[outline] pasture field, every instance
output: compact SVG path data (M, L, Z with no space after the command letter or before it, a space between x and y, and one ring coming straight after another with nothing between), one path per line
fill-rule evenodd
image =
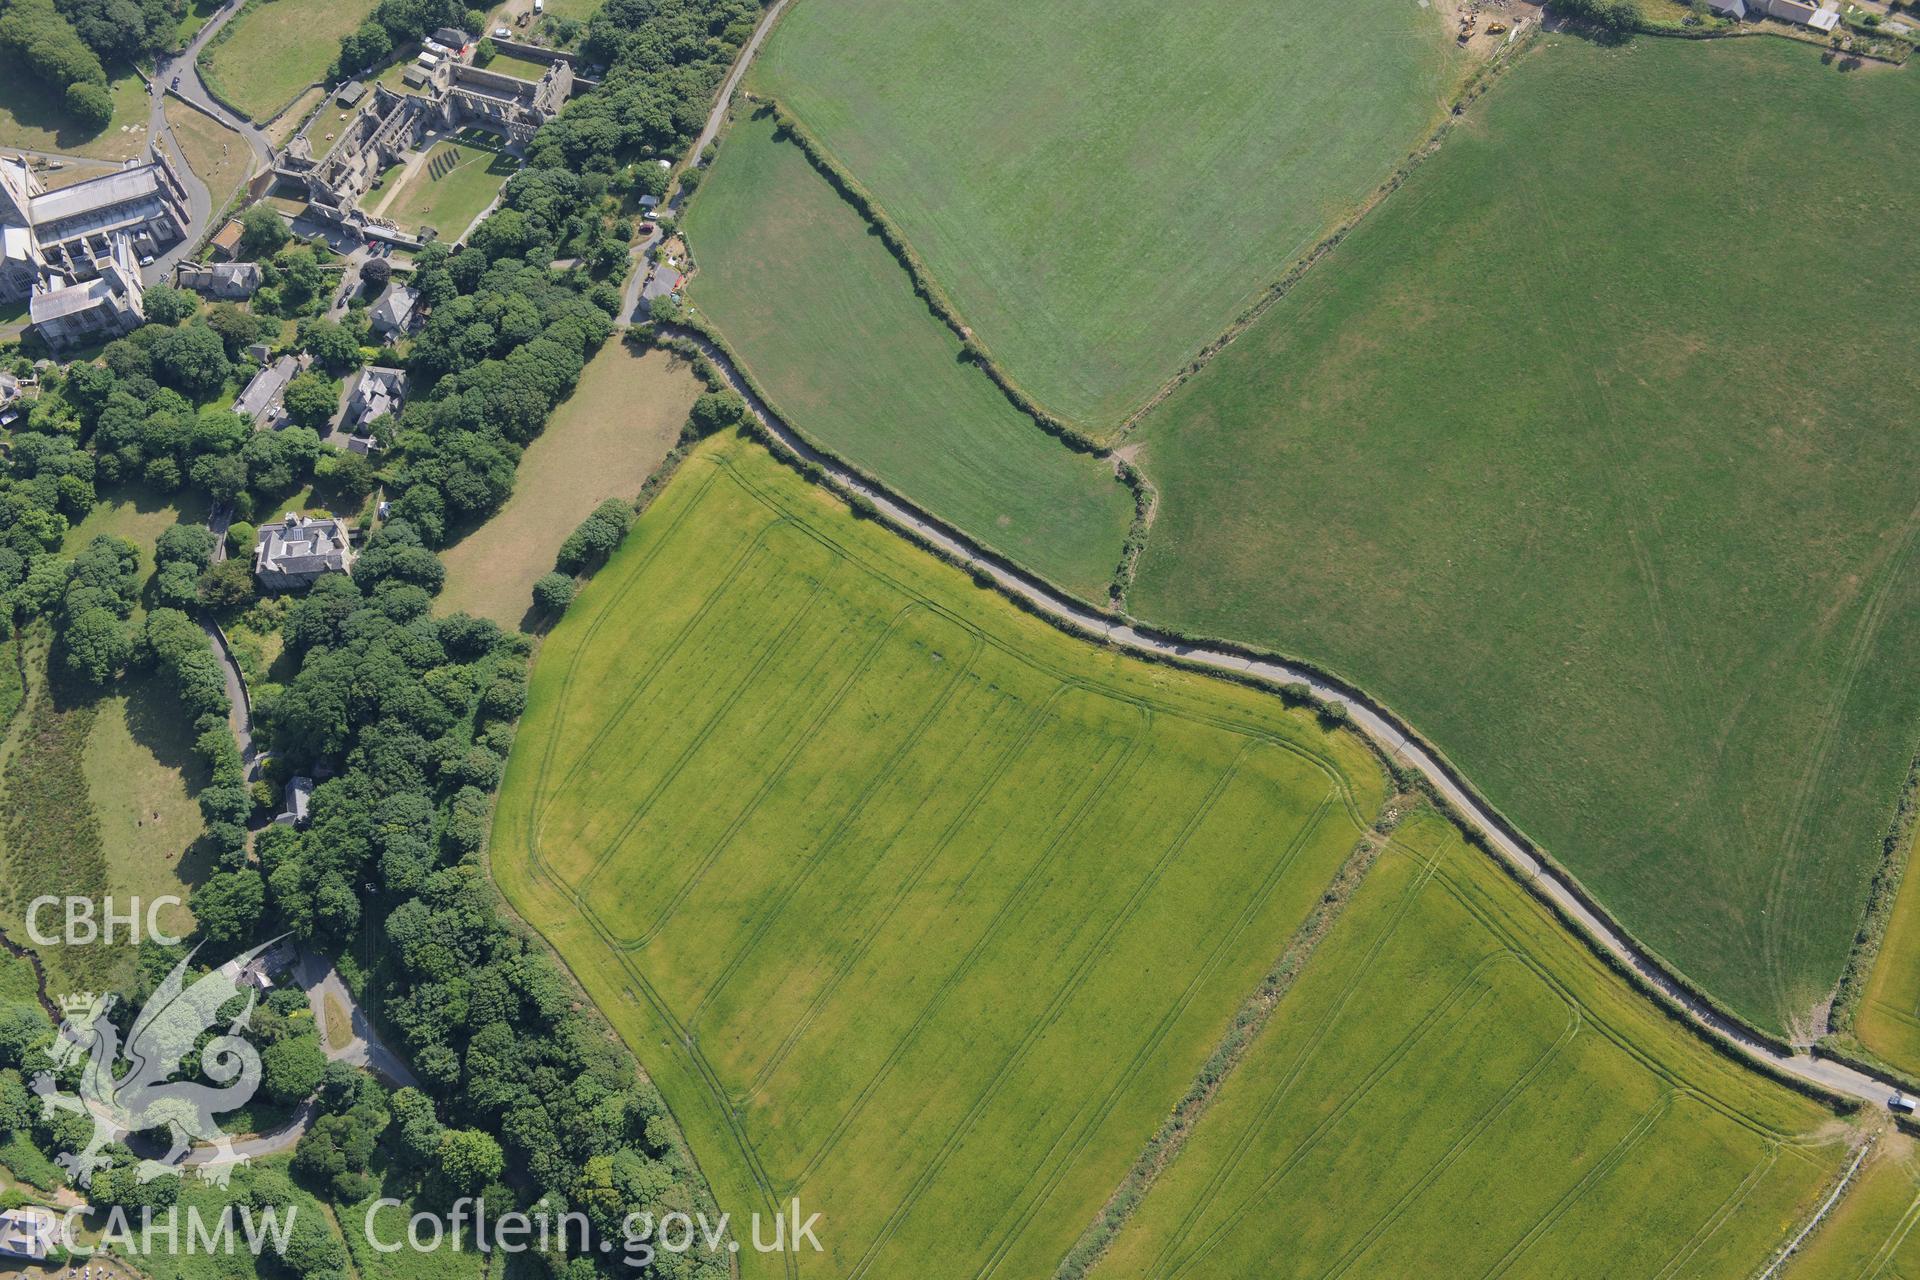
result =
M909 275L795 145L775 138L770 119L737 120L685 218L685 230L699 266L688 295L724 335L783 415L818 442L875 475L984 543L1081 595L1099 596L1118 562L1133 512L1132 497L1099 459L1070 450L1012 406L985 374L960 360L960 343L913 292Z
M1850 1187L1783 1272L1783 1280L1903 1280L1920 1274L1920 1236L1913 1232L1920 1219L1920 1159L1916 1158L1913 1138L1891 1130L1883 1135Z
M159 921L170 934L185 937L195 922L185 903L189 890L213 870L203 851L193 847L205 828L195 795L206 780L206 767L194 751L193 723L164 679L151 673L131 672L97 701L96 715L81 758L86 785L98 815L102 848L105 852L108 892L121 902L133 897L149 900L169 893L182 901L159 912Z
M443 613L465 611L515 628L528 619L533 581L552 569L561 543L599 503L609 498L633 499L673 447L702 388L684 362L663 351L637 351L623 342L610 340L589 363L571 397L557 409L544 431L528 446L517 471L513 495L501 511L442 553L448 579L436 605Z
M1815 49L1775 39L1700 42L1642 39L1611 49L1556 35L1525 56L1466 117L1443 148L1286 298L1142 423L1143 465L1162 501L1129 603L1142 618L1267 645L1334 670L1399 712L1653 949L1744 1015L1778 1030L1805 1018L1839 978L1920 722L1920 596L1914 475L1920 369L1908 356L1920 304L1901 267L1920 206L1920 167L1888 162L1880 140L1920 126L1920 78L1828 69Z
M249 176L254 155L246 142L237 133L191 108L168 98L164 111L168 125L179 144L189 166L207 187L214 210L223 208Z
M1887 918L1886 928L1854 1017L1853 1034L1878 1057L1913 1074L1920 1074L1920 880L1912 861L1920 829L1910 831L1900 855L1906 859L1907 871Z
M208 868L192 848L204 826L193 792L205 773L192 748L193 732L163 680L135 669L104 694L86 694L49 679L48 632L35 626L22 635L27 697L0 742L0 928L18 942L26 939L24 910L34 896L49 892L150 898L170 893L183 899ZM141 573L151 573L158 534L182 519L203 518L204 499L188 499L196 509L184 516L171 497L134 485L105 493L84 520L70 529L62 550L69 555L101 533L130 538L141 550ZM96 989L130 977L134 957L122 946L51 947L40 952L53 991ZM185 905L161 912L165 926L183 934L192 925ZM136 605L136 625L145 610Z
M370 16L376 0L332 0L323 6L296 0L252 0L246 10L228 23L214 43L200 55L201 71L228 102L257 122L267 120L300 96L311 84L323 80L340 52L340 40Z
M510 901L551 941L663 1090L721 1204L739 1220L796 1196L824 1216L823 1253L797 1256L803 1276L1046 1276L1103 1203L1382 808L1385 778L1360 741L1256 691L1125 658L1054 631L774 464L758 445L728 437L698 449L543 644L495 815L492 869ZM781 1274L781 1261L746 1250L738 1258L749 1275Z
M448 241L462 237L471 223L485 209L518 166L515 159L494 145L481 145L462 139L436 143L425 162L410 173L386 200L381 213L405 228L434 228ZM441 156L454 157L451 168L435 178L430 167Z
M1848 1156L1831 1112L1725 1058L1627 984L1449 824L1426 810L1405 822L1307 968L1093 1274L1097 1277L1330 1276L1751 1276L1809 1215ZM1328 1188L1347 1188L1341 1213L1326 1212Z
M785 102L894 218L967 322L1009 373L1051 411L1096 433L1110 429L1218 334L1301 254L1377 188L1440 121L1463 70L1440 10L1408 0L1362 0L1332 13L1308 0L1249 6L1225 0L1032 3L1004 0L905 5L882 0L805 0L783 16L751 74L750 87Z

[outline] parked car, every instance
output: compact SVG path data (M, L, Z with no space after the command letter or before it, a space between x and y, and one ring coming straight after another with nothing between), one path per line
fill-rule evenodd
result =
M177 91L180 87L181 77L177 75L171 78L170 88Z
M512 34L510 29L504 26L494 28L493 35L494 39L510 39Z

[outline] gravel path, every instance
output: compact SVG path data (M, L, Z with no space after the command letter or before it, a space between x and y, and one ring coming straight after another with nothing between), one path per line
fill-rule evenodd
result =
M1315 672L1280 661L1186 642L1135 624L1115 620L1059 593L1001 558L979 548L954 529L851 472L835 458L812 448L755 396L725 355L696 332L675 330L696 343L764 425L791 452L820 466L836 489L866 498L886 519L973 570L1063 629L1098 638L1117 646L1178 659L1188 664L1254 677L1276 685L1303 684L1320 700L1344 708L1351 723L1393 758L1422 775L1470 828L1540 896L1576 925L1594 943L1631 968L1703 1030L1777 1072L1827 1092L1881 1106L1897 1091L1894 1083L1834 1061L1803 1053L1784 1053L1705 1003L1602 916L1560 872L1542 862L1441 763L1382 709Z
M334 967L315 951L302 950L294 963L294 979L306 991L317 1028L321 1028L325 1054L329 1061L343 1061L370 1069L392 1087L418 1087L418 1081L402 1059L382 1042ZM317 1104L310 1100L297 1109L286 1125L276 1131L233 1142L234 1155L244 1160L261 1159L294 1150L318 1113ZM346 1045L334 1045L325 1041L325 1002L330 995L347 1009L354 1035ZM189 1167L201 1164L213 1155L212 1148L198 1147L184 1162Z

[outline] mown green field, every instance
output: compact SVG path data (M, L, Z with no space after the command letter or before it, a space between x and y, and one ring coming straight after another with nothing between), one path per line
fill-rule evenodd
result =
M1810 1214L1848 1153L1829 1129L1832 1113L1724 1058L1629 987L1449 824L1426 812L1405 823L1311 963L1092 1276L1218 1277L1223 1276L1750 1276Z
M685 362L663 351L641 350L623 342L609 342L589 361L572 395L558 407L541 435L528 445L517 470L513 494L500 512L441 552L448 580L435 605L442 614L464 611L512 627L532 624L531 588L539 576L553 569L561 542L606 498L633 500L676 443L702 387Z
M716 324L782 413L800 429L990 546L1074 591L1099 598L1118 561L1132 514L1131 496L1098 459L1072 452L1015 409L984 374L960 361L960 344L913 293L910 278L858 215L811 166L797 146L775 139L769 120L738 120L686 216L685 229L700 268L689 290L692 301Z
M1845 1194L1782 1273L1784 1280L1903 1280L1920 1274L1920 1236L1913 1233L1920 1220L1920 1167L1911 1137L1891 1132L1883 1135Z
M1769 39L1701 43L1643 39L1609 49L1562 36L1527 55L1465 119L1444 147L1277 307L1143 424L1144 464L1163 501L1130 604L1143 618L1277 647L1335 670L1397 710L1649 944L1747 1016L1777 1029L1804 1018L1838 978L1920 722L1920 579L1915 572L1919 367L1910 357L1920 306L1907 263L1920 199L1920 167L1898 161L1883 142L1920 126L1920 80L1911 74L1843 73L1807 47Z
M798 1257L801 1275L1046 1276L1098 1210L1383 804L1383 775L1360 743L1261 693L1122 658L1057 633L776 466L758 446L728 438L699 450L543 645L496 814L492 869L510 900L558 949L664 1091L721 1203L740 1219L795 1197L824 1216L824 1254ZM779 1274L780 1261L744 1251L749 1274Z
M201 56L202 70L219 94L258 123L267 120L294 101L309 85L325 79L334 60L340 55L340 40L361 24L373 11L375 0L340 0L322 6L298 0L254 0Z
M1372 192L1439 122L1463 68L1438 9L1410 0L1367 0L1333 9L1304 0L1255 5L1205 0L1170 6L1145 0L1035 4L1020 0L903 4L882 0L806 0L781 18L751 76L752 88L786 102L895 219L975 331L1008 371L1051 411L1096 431L1108 430L1218 334L1299 255Z
M414 172L386 201L380 212L405 228L434 228L446 240L458 239L487 207L518 163L482 134L475 142L461 140L441 142L429 154L429 161ZM430 175L429 166L439 156L454 156L452 167L437 178Z

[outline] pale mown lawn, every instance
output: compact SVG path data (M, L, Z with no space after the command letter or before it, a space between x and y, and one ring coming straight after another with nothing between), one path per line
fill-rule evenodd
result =
M425 161L412 173L386 203L381 213L405 228L435 228L445 240L459 237L492 200L502 184L518 167L510 155L460 139L438 143ZM436 159L444 154L459 157L453 167L437 177L432 176Z
M253 152L238 134L190 107L169 100L165 109L168 124L184 152L189 166L207 187L214 210L222 209L250 174Z
M521 624L530 606L533 581L552 569L559 544L596 505L609 498L632 499L674 444L702 387L684 363L658 350L641 353L613 340L589 363L573 396L556 411L543 434L529 446L518 470L514 494L501 512L442 554L449 575L439 603L443 612L465 611L513 627Z

